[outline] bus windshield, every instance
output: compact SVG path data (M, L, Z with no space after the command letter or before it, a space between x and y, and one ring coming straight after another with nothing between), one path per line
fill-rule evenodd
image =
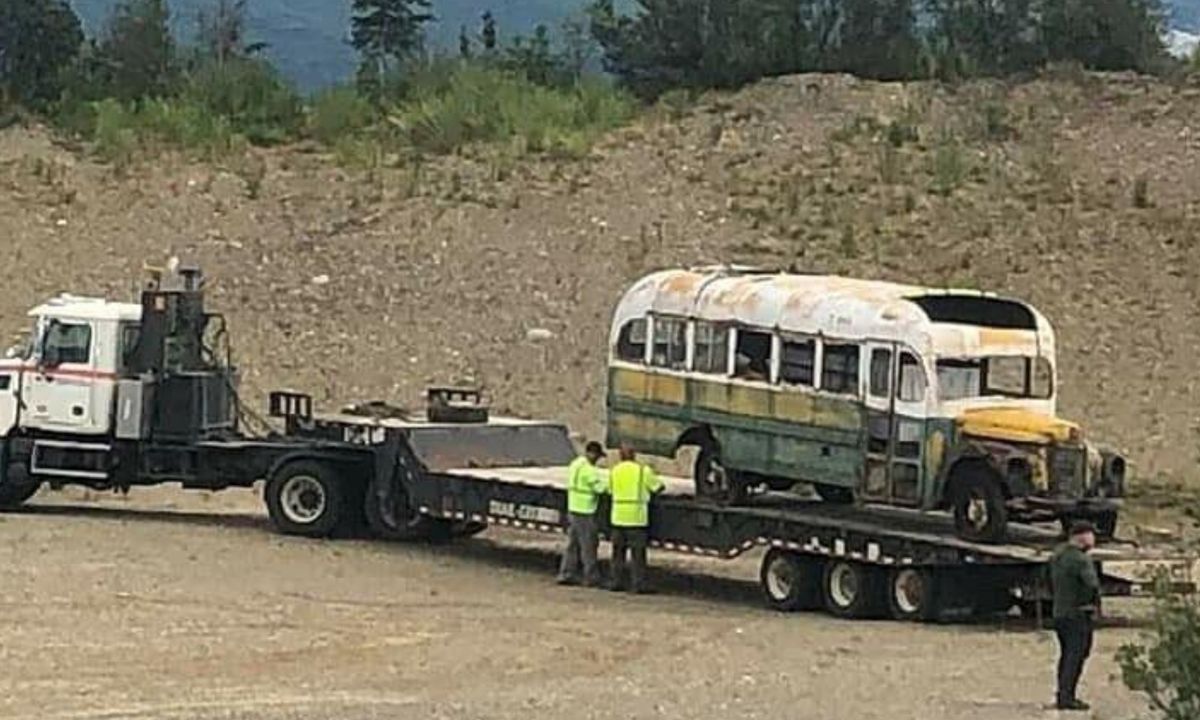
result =
M1053 373L1049 361L1043 357L995 356L980 358L958 359L942 359L937 362L937 373L940 399L944 401L986 397L1004 397L1034 399L1049 399L1053 392Z

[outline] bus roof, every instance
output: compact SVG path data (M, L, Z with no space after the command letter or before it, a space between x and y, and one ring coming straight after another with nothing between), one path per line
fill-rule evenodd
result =
M844 339L894 341L910 345L919 352L948 356L1011 355L1041 355L1053 358L1053 328L1037 310L1026 303L975 290L936 288L825 275L805 275L727 266L659 271L636 281L618 305L612 330L614 343L621 328L629 320L649 314L682 317L804 335L825 335Z

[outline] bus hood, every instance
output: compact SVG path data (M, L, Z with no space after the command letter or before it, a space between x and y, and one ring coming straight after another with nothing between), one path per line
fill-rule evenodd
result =
M1082 439L1079 426L1068 421L1020 408L982 408L963 412L956 421L962 434L991 439L1024 443L1048 444L1078 442Z

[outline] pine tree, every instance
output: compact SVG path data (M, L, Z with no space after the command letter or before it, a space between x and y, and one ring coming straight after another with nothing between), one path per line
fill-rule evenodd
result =
M61 89L61 71L79 55L83 40L82 26L79 19L64 0L0 0L0 100L37 106L57 99Z
M163 95L170 91L175 71L175 45L169 30L169 13L165 0L125 0L117 7L99 47L100 61L104 69L109 94L125 101Z
M360 78L385 78L390 72L417 57L424 46L424 24L433 19L430 9L430 0L352 0L351 43L361 56Z

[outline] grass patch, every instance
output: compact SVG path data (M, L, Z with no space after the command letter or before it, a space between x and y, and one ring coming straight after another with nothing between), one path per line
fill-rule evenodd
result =
M940 138L934 150L932 162L933 188L934 192L943 195L949 195L962 184L969 171L968 163L964 149L959 140L951 135L947 134Z
M447 77L439 75L430 83L414 82L412 96L389 112L389 120L398 129L402 141L418 151L436 154L452 153L466 146L479 143L513 142L528 152L573 157L584 156L598 136L628 121L634 115L635 105L631 98L602 80L585 80L568 89L545 88L513 74L464 64Z

